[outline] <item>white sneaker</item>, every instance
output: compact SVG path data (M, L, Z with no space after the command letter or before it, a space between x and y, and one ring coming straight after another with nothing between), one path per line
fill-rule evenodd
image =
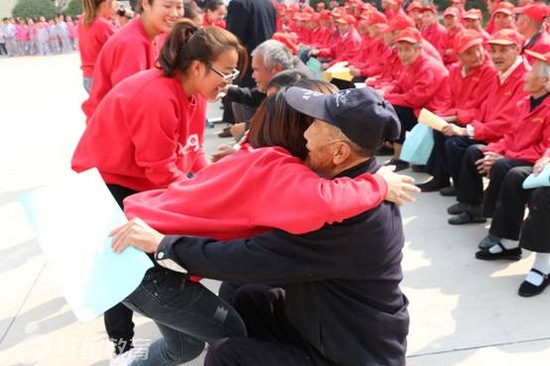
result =
M148 353L148 348L133 348L128 351L111 359L109 366L126 366L130 365L134 361L142 359L147 359Z

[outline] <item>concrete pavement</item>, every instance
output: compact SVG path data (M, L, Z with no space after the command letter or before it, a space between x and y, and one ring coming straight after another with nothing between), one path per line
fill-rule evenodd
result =
M86 95L81 85L78 54L0 60L0 165L2 176L0 183L0 329L0 365L107 365L111 347L106 341L101 318L86 324L79 324L58 291L17 198L20 192L51 182L68 173L70 156L85 125L80 106ZM541 365L550 364L550 318L548 314L550 291L531 299L520 298L515 292L534 259L526 253L520 262L485 262L474 259L477 243L487 232L487 225L449 226L445 209L454 201L435 193L417 195L417 203L406 205L402 211L406 236L403 267L405 274L403 288L410 301L411 326L409 338L408 366L443 365L519 365L523 363ZM141 317L136 317L136 337L139 343L145 344L159 336L153 322ZM207 130L207 150L212 152L219 143L230 141L214 136L222 126L218 124L214 130ZM208 111L211 116L220 114L219 108L213 104ZM424 175L406 171L420 180L427 179ZM208 281L209 287L216 289L216 281ZM198 359L188 365L202 365L202 360Z

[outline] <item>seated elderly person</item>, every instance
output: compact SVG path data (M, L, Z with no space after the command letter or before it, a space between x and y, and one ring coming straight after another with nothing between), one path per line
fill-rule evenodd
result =
M467 118L478 114L482 106L487 100L492 84L497 82L496 77L496 72L489 58L485 56L485 52L483 48L483 39L479 33L473 30L465 30L455 39L454 48L460 62L451 66L450 71L449 83L451 92L451 101L448 109L440 112L446 121L454 122L458 125ZM451 185L449 181L450 177L447 167L448 166L445 151L446 136L452 136L454 125L448 125L442 132L434 131L434 148L424 170L434 177L431 180L418 186L425 192L432 192ZM465 135L465 129L461 129Z
M425 55L421 46L422 38L419 31L414 28L407 28L400 33L397 39L397 52L403 68L397 79L393 82L385 93L385 97L394 107L399 117L401 124L401 134L394 144L394 157L388 164L396 166L396 170L401 170L408 167L408 163L399 159L406 132L412 129L417 123L417 116L421 108L426 108L435 113L445 109L449 103L450 93L448 78L449 73L441 61Z
M447 161L447 169L452 179L454 186L442 188L439 193L446 196L456 195L456 188L459 184L460 172L464 153L469 146L476 144L486 144L498 141L511 129L516 117L515 112L517 102L527 95L523 89L528 66L520 55L524 38L517 32L513 30L501 30L493 35L489 42L489 53L497 74L485 102L481 104L481 108L478 114L473 116L464 114L458 118L461 124L466 126L450 125L443 131L447 137L445 144L445 154ZM450 210L450 214L461 213Z
M477 145L470 146L465 153L457 195L458 203L453 206L461 205L461 213L448 219L449 224L458 225L473 222L486 222L485 217L495 217L492 226L494 236L499 237L504 234L506 230L510 229L510 224L502 220L500 215L510 218L511 212L495 212L495 208L505 202L510 203L511 198L506 195L501 196L507 181L520 180L525 178L532 170L533 163L541 158L550 144L550 83L550 54L542 55L529 51L529 54L537 59L532 68L528 73L525 82L524 89L530 96L520 101L515 114L517 118L512 131L499 141L482 148ZM500 258L515 259L519 257L520 251L517 247L517 242L510 242L501 240L488 248L476 253L476 259L496 259ZM484 194L482 178L486 174L490 180L489 186ZM501 230L495 229L498 224Z
M543 26L546 18L548 15L548 7L543 3L538 3L538 2L514 9L517 14L516 28L525 37L526 43L523 48L525 50L529 50L543 54L550 52L550 36ZM536 60L531 56L525 53L525 57L530 65Z

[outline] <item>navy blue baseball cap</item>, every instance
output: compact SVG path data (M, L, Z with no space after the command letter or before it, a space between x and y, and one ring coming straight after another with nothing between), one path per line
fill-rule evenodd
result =
M291 107L302 113L340 128L347 137L361 147L371 149L377 149L387 140L396 140L399 136L401 128L399 119L392 105L371 88L346 89L334 94L325 94L298 87L290 87L285 94L286 101Z

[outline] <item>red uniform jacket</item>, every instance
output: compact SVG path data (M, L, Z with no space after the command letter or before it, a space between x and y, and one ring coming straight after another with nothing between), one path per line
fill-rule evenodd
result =
M526 161L534 164L538 159L542 157L550 144L550 98L546 97L544 101L532 111L530 111L530 102L529 98L524 98L518 103L516 113L515 112L516 120L512 131L506 134L502 139L495 143L489 144L483 151L490 151L501 154L510 159L516 159Z
M153 68L158 56L158 48L155 41L150 40L146 31L140 18L136 18L110 38L103 47L98 57L92 78L92 88L90 94L89 99L83 103L82 108L88 120L106 94L118 83L128 77L140 71Z
M393 104L414 109L417 116L421 108L426 108L435 113L447 108L450 102L449 73L442 63L421 53L415 62L409 66L404 66L398 78L385 95L386 99Z
M468 121L471 121L474 116L478 116L482 107L486 102L490 91L494 83L498 82L497 77L497 73L488 57L484 59L484 63L480 66L471 70L464 76L462 75L463 69L462 63L458 63L450 67L449 72L449 82L451 93L451 103L448 110L440 114L444 116L452 116L457 115L459 124L464 124Z
M206 113L206 101L204 97L197 95L189 99L185 94L179 79L165 77L160 70L155 69L142 72L128 78L116 86L104 99L92 116L75 150L72 161L72 168L78 172L97 166L106 183L120 185L138 191L167 187L172 182L186 178L189 172L196 172L208 165L203 150L204 133Z
M331 59L331 65L337 62L343 61L347 61L349 62L353 60L359 52L361 48L361 37L355 28L350 28L349 32L343 36L340 34L336 40L336 43L329 48L321 50L319 56L322 58L327 58Z
M212 237L220 239L247 238L271 228L277 228L296 234L317 230L326 223L338 222L375 207L382 202L387 192L387 185L380 176L365 174L356 179L342 178L331 180L322 179L282 147L269 147L257 149L243 149L200 171L193 179L172 184L168 188L144 192L128 197L124 202L125 213L130 218L139 217L156 229L167 234L190 235Z
M527 70L525 63L521 63L508 77L501 85L497 75L488 96L486 102L482 104L479 116L474 116L472 120L468 122L467 118L463 118L461 122L471 124L474 128L474 139L488 143L497 141L508 133L517 117L515 113L517 102L526 95L523 89Z
M546 53L550 52L550 35L544 30L534 36L538 38L533 42L529 41L527 45L523 48L525 49L542 54L546 54ZM530 65L533 65L535 59L531 56L525 53L523 55L526 59Z
M361 70L361 75L366 77L383 74L382 73L386 62L389 57L389 48L382 38L378 39L374 39L370 38L364 45L358 58L354 61L354 65Z
M445 27L438 23L436 23L428 27L423 27L421 33L423 38L432 44L437 50L441 57L443 57L447 44L448 33Z
M116 32L116 27L108 20L98 15L87 28L83 23L83 16L78 22L78 43L81 60L81 67L84 77L92 77L95 64L100 51L109 38Z
M447 66L459 61L458 60L456 53L454 49L454 42L455 38L462 32L464 28L460 25L454 29L450 31L448 29L445 44L445 48L443 56L443 63Z

